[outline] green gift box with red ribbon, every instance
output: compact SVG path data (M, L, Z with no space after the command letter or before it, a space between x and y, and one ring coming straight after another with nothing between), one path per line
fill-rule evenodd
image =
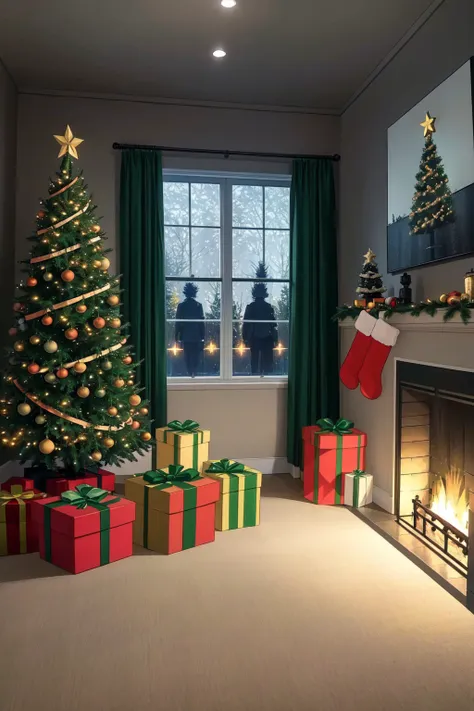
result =
M76 574L111 563L132 555L132 523L135 518L135 503L124 498L110 495L108 491L82 483L76 489L62 492L60 497L50 497L32 501L32 518L37 527L40 556L46 560L72 573Z
M324 418L317 421L316 426L303 427L303 458L304 497L317 504L344 504L344 474L365 468L365 458L367 442L367 435L354 427L354 423L349 420L341 418L335 422L328 418Z
M125 483L125 496L136 503L136 518L133 528L133 540L136 544L160 553L171 554L214 541L215 537L214 523L216 502L219 498L220 489L218 481L201 476L196 469L186 469L181 465L172 464L168 467L150 471L127 479Z
M205 461L209 460L210 431L201 429L198 422L189 419L185 421L175 420L170 421L166 427L156 428L156 469L163 469L173 464L182 466L186 469L191 468L200 472Z

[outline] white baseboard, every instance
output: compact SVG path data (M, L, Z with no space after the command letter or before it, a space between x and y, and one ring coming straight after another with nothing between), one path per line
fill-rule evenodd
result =
M379 487L375 486L373 488L373 502L389 513L394 513L394 501L392 496L387 492Z

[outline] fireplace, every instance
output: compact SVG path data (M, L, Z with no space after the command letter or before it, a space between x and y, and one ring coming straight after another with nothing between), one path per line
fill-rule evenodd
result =
M395 511L398 522L412 532L458 571L467 576L469 545L469 499L470 477L474 475L474 372L399 360L396 364L396 390Z

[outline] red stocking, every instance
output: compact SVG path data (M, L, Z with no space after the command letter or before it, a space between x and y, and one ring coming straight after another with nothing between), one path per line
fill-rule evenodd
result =
M366 311L361 311L355 323L356 333L355 337L340 370L340 378L343 384L349 389L355 389L359 383L359 373L362 367L371 342L371 334L377 322L377 320Z
M371 342L363 365L359 375L360 387L362 394L367 398L372 400L378 398L382 392L382 371L392 348L396 343L399 333L398 329L391 326L382 319L378 319L372 333Z

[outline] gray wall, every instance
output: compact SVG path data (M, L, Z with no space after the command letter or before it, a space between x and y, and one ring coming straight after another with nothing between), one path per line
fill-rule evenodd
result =
M353 301L362 256L369 246L377 253L379 269L386 274L387 160L387 128L464 63L474 54L474 0L447 0L359 98L343 115L341 128L340 209L340 302ZM427 297L437 298L441 293L456 289L463 291L463 276L466 269L474 266L474 257L453 261L412 271L414 298L418 300ZM399 276L384 278L386 286L394 286L398 295Z
M0 346L4 346L8 340L7 331L11 324L11 306L14 288L15 220L15 174L16 152L17 91L13 82L0 61L0 302L2 306L0 310Z
M16 252L19 259L27 256L28 244L25 237L31 233L39 198L47 192L48 177L57 167L58 146L52 136L63 132L67 123L84 142L79 148L80 161L107 234L107 246L117 248L119 153L112 150L112 142L119 142L289 153L339 153L340 122L337 117L298 113L209 108L151 103L33 95L19 95ZM169 393L169 419L193 418L212 430L211 456L268 461L261 466L271 467L271 458L286 458L286 388L263 384L249 389L238 385L172 389ZM188 157L165 161L165 167L188 169L289 173L291 165L279 162L248 162L220 159L212 160ZM115 251L111 256L112 269L119 269ZM146 461L139 466L150 467ZM130 468L137 472L137 464Z

